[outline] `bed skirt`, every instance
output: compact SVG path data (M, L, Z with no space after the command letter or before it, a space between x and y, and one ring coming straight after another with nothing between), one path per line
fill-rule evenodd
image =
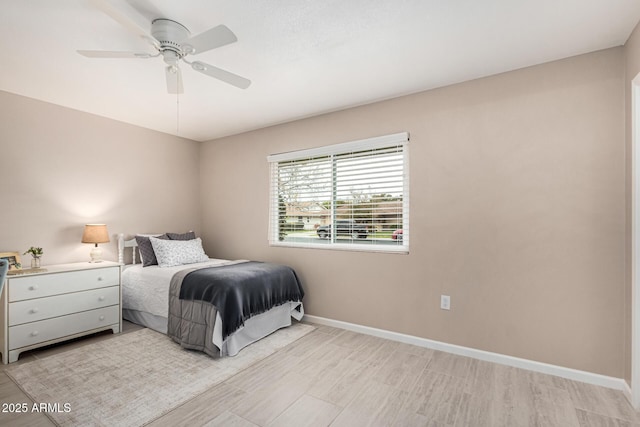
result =
M252 317L245 321L244 326L232 334L228 336L226 340L222 340L222 331L220 319L217 313L212 332L212 345L204 348L200 345L194 345L185 340L175 340L186 348L203 351L212 357L229 356L234 356L243 348L277 330L291 325L291 317L301 321L304 314L304 309L301 302L290 302L273 308L266 312ZM167 335L168 327L168 318L154 315L146 312L123 309L123 318L134 323L144 326Z

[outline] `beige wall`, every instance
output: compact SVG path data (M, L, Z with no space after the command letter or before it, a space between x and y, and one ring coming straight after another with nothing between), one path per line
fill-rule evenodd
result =
M200 227L198 159L199 143L0 91L0 182L2 186L2 206L0 210L0 251L25 251L30 245L44 247L43 264L88 260L90 245L80 243L84 223L105 221L112 237L111 243L103 245L105 259L117 260L116 234L172 230L181 231Z
M617 377L625 375L625 215L624 52L621 47L582 56L204 143L200 159L202 217L205 242L210 255L226 258L247 258L291 264L300 274L306 289L306 310L310 314ZM403 255L269 247L267 243L268 171L266 155L398 132L411 133L411 253ZM452 295L452 311L439 310L440 294Z
M636 31L627 46L286 124L201 144L0 91L0 177L4 185L0 224L0 251L25 250L31 245L45 247L44 264L86 260L89 247L79 242L84 222L106 222L112 234L201 228L209 255L228 258L247 258L288 263L299 271L307 290L306 309L311 314L628 379L630 375L630 281L625 276L625 205L625 149L625 82L640 70L640 36ZM411 254L401 255L273 248L267 245L268 154L348 141L402 131L411 132ZM440 294L452 295L452 311L439 310ZM114 240L105 247L105 258L116 259L116 245Z
M632 190L632 92L632 81L640 72L640 23L633 32L625 45L625 58L626 62L625 79L625 99L626 113L625 117L626 155L626 210L627 214L626 219L626 278L625 301L626 328L625 333L625 379L629 384L631 380L631 358L632 352L631 348L632 300L632 293L631 248Z

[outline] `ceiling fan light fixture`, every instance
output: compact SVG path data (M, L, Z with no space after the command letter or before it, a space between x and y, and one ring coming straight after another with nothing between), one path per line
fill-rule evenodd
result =
M174 65L181 59L181 55L178 54L172 50L163 50L162 53L163 59L166 64L170 65Z

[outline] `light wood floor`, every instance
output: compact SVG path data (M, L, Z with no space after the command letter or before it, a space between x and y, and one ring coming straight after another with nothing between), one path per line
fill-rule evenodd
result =
M640 425L640 415L633 410L621 392L527 371L318 325L316 330L253 366L198 396L153 422L151 426L329 426L491 426L598 426L623 427ZM113 338L112 334L103 334L23 354L18 363L24 363L94 342ZM0 426L53 426L44 414L0 414ZM0 368L0 403L33 403ZM136 330L138 326L125 322L124 333Z

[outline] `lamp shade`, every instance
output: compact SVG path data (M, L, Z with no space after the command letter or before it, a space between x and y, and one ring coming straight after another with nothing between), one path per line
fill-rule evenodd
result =
M84 230L82 238L82 243L92 243L96 244L101 243L106 243L110 242L106 224L86 224Z

